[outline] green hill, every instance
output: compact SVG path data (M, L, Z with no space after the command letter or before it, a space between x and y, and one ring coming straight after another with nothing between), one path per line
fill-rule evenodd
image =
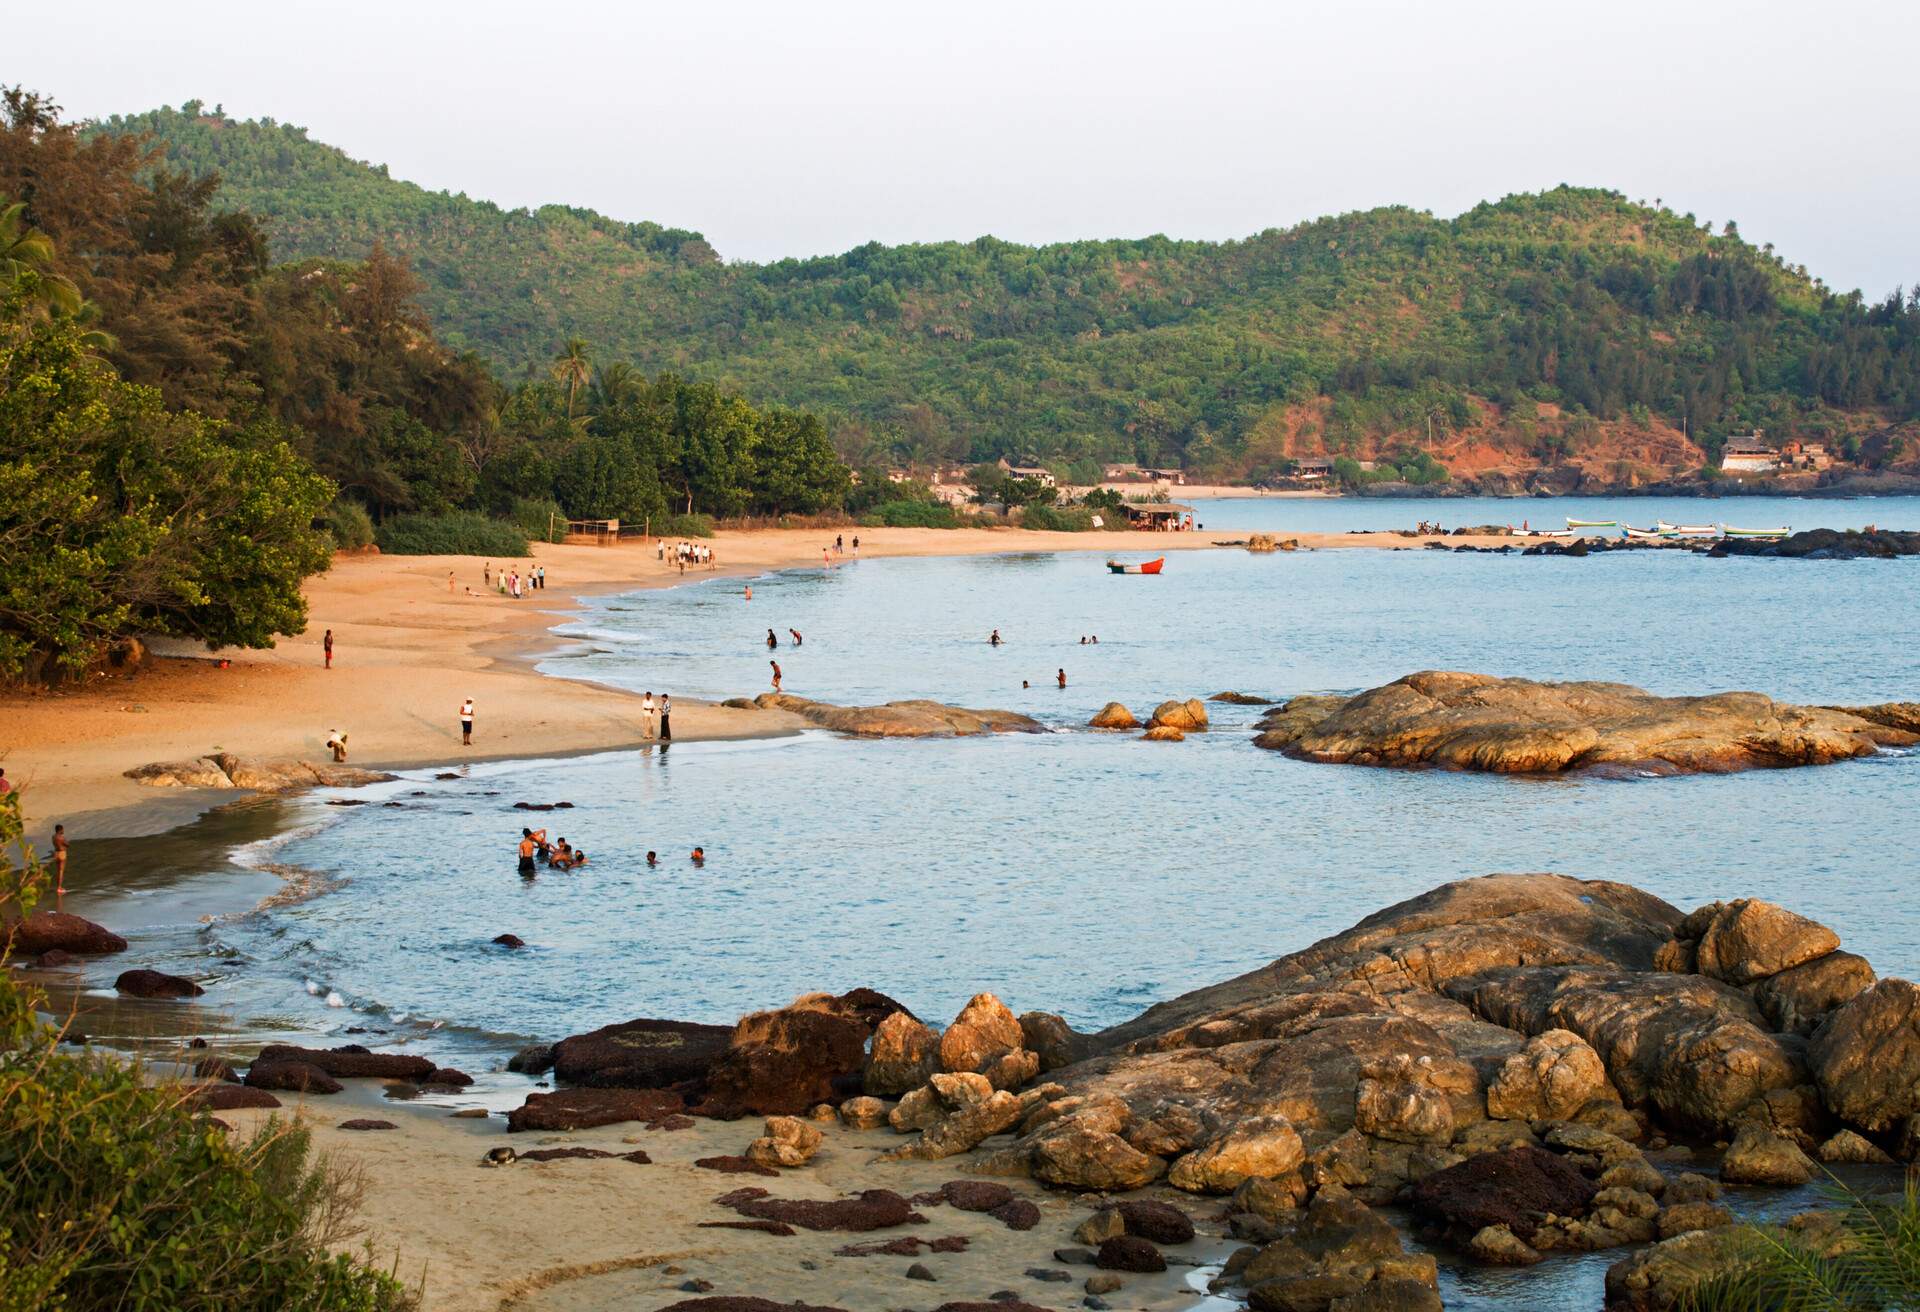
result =
M1221 244L1150 238L1025 247L996 240L856 249L838 257L725 264L699 234L552 205L530 212L422 189L274 121L238 122L192 104L108 121L95 130L153 133L175 169L222 177L220 200L264 219L276 258L361 258L377 240L412 264L426 285L422 300L445 341L480 353L511 378L546 364L565 337L587 338L597 357L708 379L760 401L819 409L834 418L842 448L859 455L929 460L1032 451L1066 465L1121 457L1248 473L1302 452L1365 453L1474 428L1517 449L1579 439L1537 427L1538 407L1598 424L1672 425L1704 438L1757 424L1776 434L1841 431L1840 409L1904 419L1920 413L1920 306L1898 298L1878 307L1830 294L1804 270L1686 216L1631 203L1614 192L1566 187L1481 205L1451 221L1399 207L1342 215Z

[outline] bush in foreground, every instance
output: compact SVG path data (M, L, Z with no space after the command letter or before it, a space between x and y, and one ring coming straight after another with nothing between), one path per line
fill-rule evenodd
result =
M1726 1233L1727 1263L1688 1289L1678 1304L1682 1312L1878 1312L1920 1308L1920 1180L1910 1171L1902 1195L1867 1198L1842 1187L1829 1190L1837 1210L1800 1217L1784 1226L1750 1224Z
M464 555L515 558L529 555L527 533L516 524L465 510L440 514L410 514L397 516L380 525L375 536L382 553L402 555Z
M356 1234L350 1218L358 1181L324 1159L310 1162L307 1132L272 1121L239 1143L189 1109L179 1083L150 1083L139 1064L104 1054L59 1051L57 1033L34 1013L39 999L0 968L0 1311L146 1309L169 1312L402 1312L418 1306L413 1295L391 1276L328 1250ZM17 795L0 796L0 924L31 910L42 877L23 841Z
M868 527L958 528L966 522L956 508L943 502L915 500L896 500L880 503L859 516L859 524Z

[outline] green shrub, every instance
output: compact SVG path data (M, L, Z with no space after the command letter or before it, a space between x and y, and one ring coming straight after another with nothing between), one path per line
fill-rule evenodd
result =
M715 532L712 516L702 513L669 515L654 531L656 536L675 538L711 538Z
M956 508L945 503L914 500L895 500L881 503L860 516L859 523L867 527L910 527L947 529L960 527L965 523Z
M1684 1291L1677 1304L1682 1312L1882 1312L1920 1307L1920 1182L1910 1170L1902 1194L1868 1198L1836 1184L1824 1190L1836 1209L1803 1214L1781 1225L1751 1223L1715 1232L1718 1261L1701 1263L1701 1278Z
M559 504L550 498L517 498L513 503L508 518L533 541L556 543L565 541L567 518Z
M397 516L379 525L375 537L383 553L403 555L463 555L519 558L529 554L526 533L515 523L498 520L468 510L437 514L410 514Z
M340 497L329 506L324 518L324 526L332 538L336 550L352 550L366 547L374 542L374 526L366 509L357 502Z
M399 1312L417 1304L396 1279L327 1250L355 1235L350 1219L359 1180L322 1159L310 1163L307 1131L270 1120L248 1139L236 1141L189 1108L179 1083L149 1081L140 1065L103 1053L61 1051L57 1032L35 1013L45 1000L0 969L0 1309L164 1309L185 1312ZM22 837L17 793L0 797L0 923L30 910L44 879Z
M1041 504L1029 504L1020 510L1020 521L1023 528L1046 531L1080 532L1092 530L1092 512L1084 509L1067 509Z

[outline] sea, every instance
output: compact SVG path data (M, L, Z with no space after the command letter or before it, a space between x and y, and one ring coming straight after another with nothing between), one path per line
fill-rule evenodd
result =
M1546 871L1635 883L1686 910L1714 898L1766 897L1826 923L1884 974L1920 974L1920 898L1914 897L1920 752L1892 751L1830 767L1685 777L1516 777L1307 764L1252 746L1259 707L1210 702L1211 730L1171 745L1086 727L1109 700L1144 715L1166 698L1354 692L1425 668L1632 683L1666 695L1752 688L1789 701L1838 704L1920 699L1920 560L1793 561L1651 551L1545 558L1423 549L1175 552L1159 576L1114 576L1101 553L1018 551L998 555L858 560L747 579L712 577L665 589L596 595L553 631L544 673L691 700L749 696L768 689L771 655L789 692L840 704L922 697L1031 714L1048 732L953 740L853 741L818 730L772 738L418 771L388 785L229 808L163 838L76 844L76 866L100 873L67 906L125 929L140 963L199 977L209 994L186 1011L255 1038L402 1040L472 1071L503 1097L519 1087L498 1069L515 1047L642 1015L721 1023L808 991L879 988L927 1017L949 1017L980 990L1092 1029L1123 1022L1154 1002L1245 972L1447 880L1497 871ZM1557 527L1564 518L1686 522L1737 515L1738 527L1920 527L1920 499L1743 499L1214 500L1196 506L1204 537L1492 524ZM1543 1298L1540 1284L1456 1270L1449 1307L1594 1307L1602 1263L1587 1262ZM538 820L592 856L584 871L520 880L513 867L524 803L569 805ZM491 944L503 932L526 940L519 952ZM110 987L112 963L80 982Z

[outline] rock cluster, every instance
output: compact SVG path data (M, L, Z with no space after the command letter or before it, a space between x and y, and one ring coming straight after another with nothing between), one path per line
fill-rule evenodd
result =
M1795 533L1779 541L1760 539L1725 539L1715 542L1706 554L1716 558L1744 556L1824 560L1883 559L1920 554L1920 532L1815 529Z
M5 922L0 932L7 940L8 953L16 959L56 952L78 955L99 955L124 952L128 945L124 938L85 918L59 911L39 910L27 916Z
M1729 692L1697 697L1659 697L1628 685L1596 682L1551 683L1428 670L1348 698L1296 698L1262 719L1256 745L1312 761L1383 766L1424 766L1509 773L1549 773L1600 765L1671 773L1733 771L1751 768L1826 764L1870 754L1880 747L1920 744L1920 732L1895 726L1883 708L1836 709L1779 704L1756 692Z
M781 693L763 693L753 700L759 708L783 710L837 732L860 737L949 737L1008 732L1044 733L1046 727L1031 717L1005 710L961 708L927 700L901 700L877 706L839 706Z
M394 780L395 775L332 763L313 763L290 758L254 758L223 752L183 761L153 763L125 771L125 777L149 786L236 789L282 794L318 786L351 787Z

